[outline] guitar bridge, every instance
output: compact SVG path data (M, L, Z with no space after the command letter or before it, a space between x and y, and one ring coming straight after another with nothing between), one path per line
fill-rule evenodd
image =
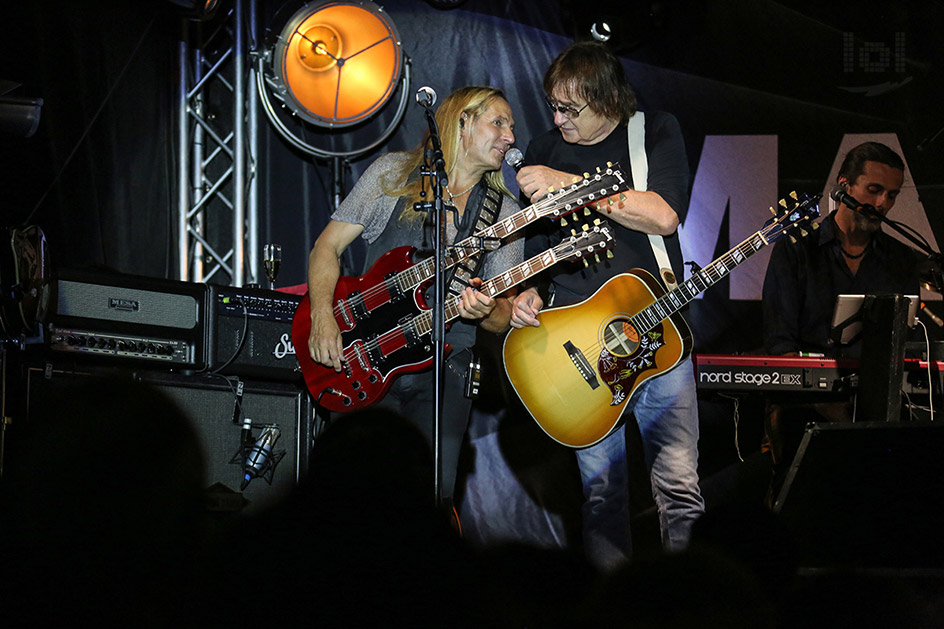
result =
M598 388L600 384L595 372L585 357L581 350L577 349L571 341L567 341L563 346L568 355L583 378L589 384L592 390Z

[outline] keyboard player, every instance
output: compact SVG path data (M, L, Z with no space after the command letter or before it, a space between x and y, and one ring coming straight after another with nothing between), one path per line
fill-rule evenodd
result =
M833 357L858 357L862 347L857 343L838 349L829 342L832 315L838 294L919 294L918 257L915 251L882 231L880 220L857 212L841 204L822 221L819 229L794 242L779 241L772 250L763 290L764 340L766 353L773 355L797 355L802 351ZM901 189L904 177L904 163L901 157L885 144L866 142L851 149L844 159L837 175L837 185L862 205L869 204L884 216L891 210ZM794 455L805 425L810 421L853 421L852 400L798 405L768 404L765 423L765 446L771 455L775 470L770 499L774 498L785 470Z

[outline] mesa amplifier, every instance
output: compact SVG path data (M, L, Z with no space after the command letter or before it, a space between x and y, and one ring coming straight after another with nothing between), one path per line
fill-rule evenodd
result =
M53 304L47 326L50 351L72 354L74 358L144 365L161 368L202 369L206 363L205 325L207 304L207 285L162 279L110 273L74 270L62 270L54 281Z
M246 376L268 380L287 381L302 380L291 338L292 319L302 296L283 293L271 290L209 285L209 307L208 370L230 375Z

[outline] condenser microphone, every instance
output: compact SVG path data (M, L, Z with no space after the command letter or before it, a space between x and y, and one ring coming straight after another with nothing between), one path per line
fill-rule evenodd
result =
M272 464L273 450L274 445L280 436L280 429L275 425L268 425L263 430L247 454L244 467L244 478L241 483L241 491L245 489L254 478L264 475Z
M416 102L425 108L430 108L437 102L437 95L434 89L428 86L424 86L419 88L416 94Z
M504 161L513 168L517 172L524 166L524 157L520 149L516 148L512 148L506 152Z

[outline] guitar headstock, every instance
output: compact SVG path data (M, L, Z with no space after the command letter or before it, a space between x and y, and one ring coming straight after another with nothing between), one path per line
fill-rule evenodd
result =
M605 251L612 258L612 253L608 250L613 247L615 240L608 225L597 220L592 224L585 224L579 229L573 229L571 236L566 238L553 248L554 254L558 260L573 259L584 259L585 266L589 264L589 257L594 256L597 262L600 262L599 254Z
M796 243L796 236L805 237L812 230L818 229L819 225L811 221L820 216L818 204L822 194L811 195L805 194L798 196L796 192L791 192L788 197L780 200L776 208L768 208L775 216L768 220L760 232L769 243L786 236Z
M584 173L583 177L575 178L571 183L562 182L560 189L551 188L548 195L533 205L539 216L548 216L554 219L561 219L561 225L567 225L563 217L577 210L609 196L629 189L629 185L619 168L619 164L608 164L605 168L597 167L595 173ZM585 214L589 216L592 210L585 208Z

